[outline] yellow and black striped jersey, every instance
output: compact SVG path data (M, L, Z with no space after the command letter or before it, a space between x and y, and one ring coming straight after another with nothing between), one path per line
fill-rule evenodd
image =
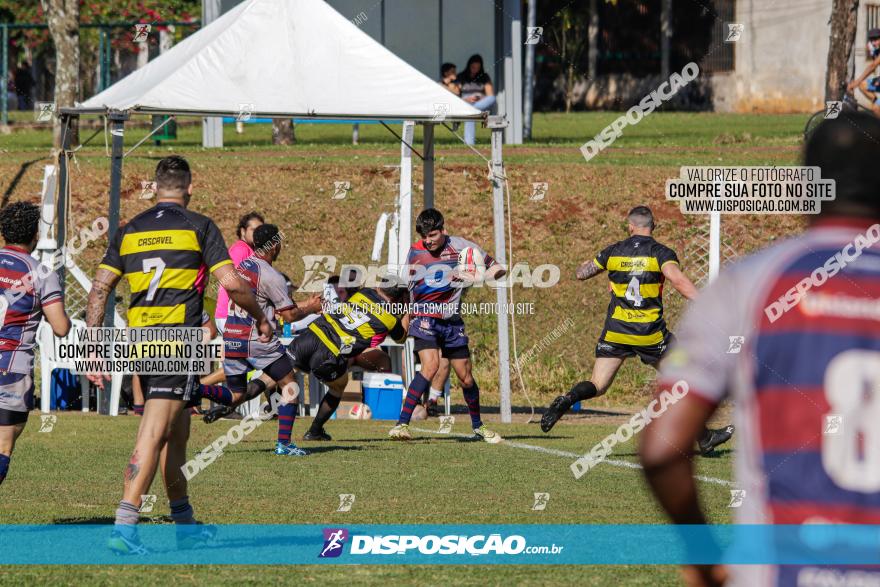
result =
M375 290L368 288L361 288L346 301L336 304L309 325L309 329L337 356L354 357L366 350L378 346L388 335L401 344L406 338L407 334L401 323L401 319L406 310L406 304L393 304L384 300Z
M661 344L668 333L663 316L662 290L665 278L661 270L666 264L679 262L675 252L648 236L636 235L607 247L597 255L593 262L600 268L607 270L611 296L602 340L611 343L638 346L650 346Z
M131 301L127 315L129 327L178 326L198 327L202 325L203 295L209 274L222 265L231 263L225 243L219 229L211 219L173 203L162 202L138 215L116 233L103 260L99 266L127 279L131 292Z

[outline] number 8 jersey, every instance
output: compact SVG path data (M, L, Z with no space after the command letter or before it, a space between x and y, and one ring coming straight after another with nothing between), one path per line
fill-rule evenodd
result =
M223 265L231 263L222 235L213 220L173 203L162 202L136 216L115 234L100 267L127 278L132 294L126 321L130 327L180 326L197 327L202 326L203 295L208 273Z
M880 225L845 226L827 219L800 236L758 253L728 268L693 302L676 330L677 339L661 365L661 387L682 379L688 383L690 395L715 405L729 395L735 402L739 446L736 455L736 486L746 491L741 505L733 511L739 524L789 524L822 523L880 524L880 265ZM776 567L736 567L738 585L806 585L812 569L793 565ZM860 584L880 584L880 572L875 577ZM841 576L834 584L855 584Z
M635 235L627 239L616 243L606 248L597 255L593 261L596 266L608 272L611 297L604 329L600 341L617 344L637 346L653 346L662 344L669 334L663 316L662 292L665 278L661 271L663 266L669 263L679 263L674 251L649 236Z

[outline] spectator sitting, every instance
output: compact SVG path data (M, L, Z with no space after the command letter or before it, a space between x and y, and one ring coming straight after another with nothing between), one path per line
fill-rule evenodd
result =
M451 63L444 63L441 67L441 78L439 83L446 89L459 97L461 94L461 88L458 83L457 78L457 68L455 64Z
M490 77L485 72L483 68L483 59L478 53L469 58L465 71L461 73L456 81L460 88L461 98L479 110L484 111L490 110L496 101L494 90ZM465 122L465 129L464 133L465 143L471 145L475 143L476 127L474 121Z
M17 105L19 110L28 110L33 107L32 94L34 82L30 72L30 62L24 62L15 70L14 77L15 92L17 97Z

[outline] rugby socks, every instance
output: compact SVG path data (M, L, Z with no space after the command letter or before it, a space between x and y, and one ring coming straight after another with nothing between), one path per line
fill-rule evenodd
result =
M144 412L144 404L133 404L133 412L135 415L142 416Z
M286 445L291 442L292 428L294 423L296 411L299 403L278 404L278 426L277 441Z
M482 426L480 412L479 389L475 381L472 386L467 388L463 388L463 393L472 423L472 428L476 429Z
M201 384L199 387L199 392L202 397L222 405L229 405L233 402L232 392L226 387L218 385L205 385Z
M414 409L421 401L421 399L430 386L430 381L423 376L420 371L416 373L408 389L404 405L401 412L398 424L409 424Z
M136 536L136 530L139 517L139 508L132 503L121 500L115 514L115 524L114 529L127 539L134 539Z
M11 457L6 455L0 454L0 484L2 484L8 472L10 463Z
M580 401L590 399L595 397L598 395L598 391L595 385L590 381L582 381L575 385L570 391L565 394L565 397L570 401L572 405Z
M170 502L171 516L172 520L177 524L195 524L196 522L193 516L194 514L193 509L189 502L188 496L184 496L183 498L176 500Z
M340 404L341 396L337 397L330 393L327 393L322 400L317 413L310 428L315 433L320 432L323 428L324 424L329 420Z
M430 388L429 397L429 401L431 401L436 402L443 394L443 390L439 390L432 387Z

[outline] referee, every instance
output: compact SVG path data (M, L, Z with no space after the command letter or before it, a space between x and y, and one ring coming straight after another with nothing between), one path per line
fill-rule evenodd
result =
M128 327L201 327L203 296L208 272L212 273L235 303L254 318L265 341L272 336L271 326L258 305L249 286L236 274L220 231L211 219L187 209L192 193L191 173L187 161L178 155L160 160L156 168L157 204L134 218L114 236L96 273L89 296L86 321L89 328L102 326L108 296L122 277L127 278L131 292L131 301L127 316ZM145 406L134 449L124 473L124 492L115 515L115 527L108 545L111 550L123 554L145 554L146 550L139 540L136 527L142 495L148 492L158 467L162 470L172 518L176 524L178 548L189 548L214 536L212 527L196 525L187 493L187 482L181 469L186 460L186 449L190 425L189 406L197 401L198 378L195 374L173 375L140 375L145 397ZM89 375L91 382L103 388L106 374Z

